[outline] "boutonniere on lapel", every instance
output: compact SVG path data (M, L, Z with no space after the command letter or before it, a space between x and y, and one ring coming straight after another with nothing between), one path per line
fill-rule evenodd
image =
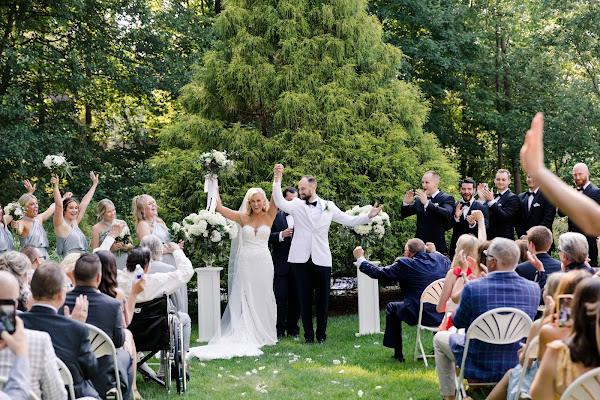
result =
M324 211L328 212L331 211L330 206L331 201L330 203L330 201L326 201L325 204L325 206Z
M533 207L538 207L541 205L539 203L535 203L534 205L533 203Z

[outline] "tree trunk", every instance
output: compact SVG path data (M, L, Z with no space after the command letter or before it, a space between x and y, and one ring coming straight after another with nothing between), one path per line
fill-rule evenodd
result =
M222 1L220 0L215 0L215 14L220 14L222 10Z
M92 112L91 108L87 103L85 106L85 124L88 128L91 126L92 122Z
M518 158L514 157L511 160L513 173L515 193L520 194L522 191L521 172L519 163Z

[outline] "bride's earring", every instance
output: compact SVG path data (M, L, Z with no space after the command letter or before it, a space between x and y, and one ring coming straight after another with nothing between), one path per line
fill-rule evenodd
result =
M262 211L265 211L266 213L266 206L263 206Z

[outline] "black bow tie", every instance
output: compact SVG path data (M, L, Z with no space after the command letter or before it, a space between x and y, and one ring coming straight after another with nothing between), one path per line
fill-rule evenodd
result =
M463 206L470 206L470 202L462 201L459 203Z
M284 214L286 217L289 216L289 213L285 212L284 213Z
M306 203L306 204L310 206L314 206L316 207L318 203L318 201L310 202L307 198Z
M534 196L535 194L535 192L529 191L526 192L527 196Z
M429 200L432 200L433 198L433 196L427 196L428 201Z
M501 197L501 194L500 193L496 193L495 195L494 193L494 198L496 199Z
M576 190L580 192L583 192L584 190L584 188L582 187L577 187Z

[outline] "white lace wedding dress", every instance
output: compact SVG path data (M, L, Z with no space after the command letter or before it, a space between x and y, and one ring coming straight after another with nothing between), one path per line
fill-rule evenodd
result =
M207 345L190 348L189 356L198 358L202 360L221 359L244 356L257 356L264 353L259 349L265 345L272 345L277 342L276 327L276 306L273 288L274 267L268 245L270 229L266 224L255 229L247 224L240 231L241 238L235 262L236 266L234 271L228 271L235 276L230 276L229 302L221 321L221 335L215 335Z

